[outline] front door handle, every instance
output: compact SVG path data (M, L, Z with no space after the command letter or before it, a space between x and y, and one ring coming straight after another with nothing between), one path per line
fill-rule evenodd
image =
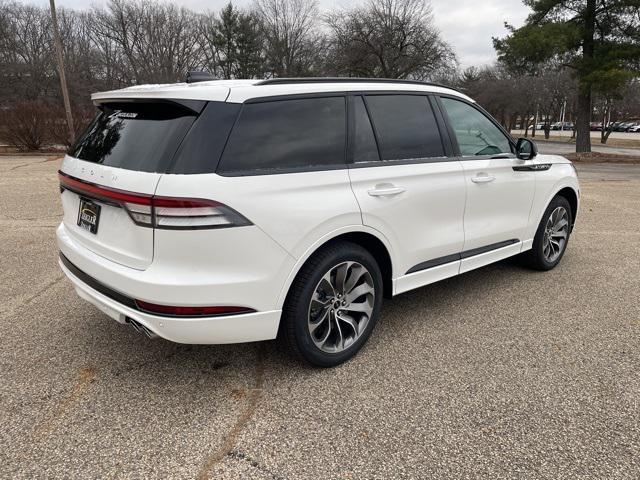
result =
M368 190L367 193L371 196L390 196L399 194L404 192L407 190L403 187L401 187L390 184L382 184L374 186L374 189Z
M472 182L477 183L488 183L494 181L496 177L491 175L480 175L478 176L470 178Z

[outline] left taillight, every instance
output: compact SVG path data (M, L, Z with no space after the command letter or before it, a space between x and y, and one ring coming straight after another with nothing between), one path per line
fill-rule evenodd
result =
M206 199L156 196L130 192L94 184L70 176L60 171L58 173L61 190L68 189L78 194L99 200L125 209L134 223L141 226L165 229L202 229L221 228L251 225L250 221L231 208L217 201Z

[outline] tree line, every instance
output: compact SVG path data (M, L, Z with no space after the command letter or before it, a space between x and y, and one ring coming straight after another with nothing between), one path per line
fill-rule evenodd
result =
M255 78L335 75L430 79L456 68L456 60L452 50L434 26L430 6L423 0L372 0L348 10L321 12L316 0L256 0L248 9L241 9L230 3L218 12L198 13L177 5L147 0L110 0L104 8L98 6L84 12L59 7L58 14L69 87L76 103L86 103L91 92L147 83L167 83L183 81L188 70L205 70L220 78ZM4 100L57 98L58 85L53 52L50 13L48 8L0 0L0 67L3 77L0 94Z
M202 13L172 4L149 0L111 0L103 7L94 7L88 10L58 9L58 20L64 53L65 66L76 126L82 128L91 114L90 93L121 88L135 84L182 82L188 70L205 70L222 79L316 76L355 76L434 79L455 71L457 64L453 51L434 26L430 5L424 0L369 0L350 9L321 11L316 0L256 0L249 8L239 8L231 2L219 11ZM69 144L63 129L58 126L60 115L59 85L56 67L49 8L12 1L0 0L0 98L7 117L21 122L4 122L4 136L32 137L30 149L46 141L43 131L53 132L49 141ZM13 130L30 121L26 132Z
M459 73L454 81L455 85L479 103L510 131L514 129L523 130L525 136L543 135L549 138L549 128L551 124L562 121L575 124L579 114L577 101L579 90L579 82L572 71L564 66L548 62L537 73L514 72L502 62L498 62L494 65L480 68L470 67ZM590 122L606 125L600 132L600 143L606 143L611 131L605 127L619 121L640 120L640 77L630 77L627 81L623 82L614 89L593 92L591 103ZM577 132L574 128L571 135L575 138Z
M565 120L588 126L588 121L611 121L621 118L640 118L640 88L638 84L640 55L640 8L632 8L639 0L598 0L595 24L592 20L593 0L525 0L533 12L520 30L509 26L509 35L493 41L500 60L493 66L460 70L453 50L436 28L428 0L366 0L348 9L321 10L316 0L257 0L245 9L230 3L216 12L196 12L173 4L149 0L110 0L105 6L82 10L59 8L58 17L68 81L77 129L81 129L92 114L90 93L140 84L182 82L188 70L207 70L219 79L319 76L379 77L436 81L457 87L486 107L506 128L527 127L538 122ZM44 143L69 144L63 123L49 9L9 0L0 0L0 108L4 113L0 121L0 139L15 138L26 148L36 148ZM584 45L594 43L590 59L584 60ZM582 27L592 25L591 36Z

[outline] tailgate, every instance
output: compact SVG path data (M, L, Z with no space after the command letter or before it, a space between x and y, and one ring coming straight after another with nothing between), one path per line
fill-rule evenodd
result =
M86 248L97 254L120 264L138 269L145 269L151 264L153 257L153 228L136 224L126 209L117 203L106 200L84 188L62 188L63 223L70 237ZM151 196L154 192L161 174L144 172L118 172L117 168L94 165L84 166L85 162L66 156L62 165L61 172L88 185L99 185L125 191L134 192ZM86 228L91 224L92 216L96 216L95 221L95 228ZM83 205L85 211L80 210Z
M150 207L142 205L153 195L160 178L169 166L178 147L191 127L204 103L192 103L188 106L169 101L157 102L147 100L143 102L130 101L100 105L100 112L63 161L60 172L62 205L64 211L63 222L69 235L80 244L95 253L120 264L137 269L146 269L153 261L154 230L151 225Z

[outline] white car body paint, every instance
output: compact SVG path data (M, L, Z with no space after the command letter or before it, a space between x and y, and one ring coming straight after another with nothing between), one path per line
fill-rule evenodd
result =
M344 234L357 233L373 236L387 249L391 262L392 294L398 294L462 273L530 249L544 209L562 188L571 188L579 198L578 179L570 162L561 156L538 155L532 160L520 160L514 157L498 159L454 159L447 161L261 175L225 176L216 173L190 174L148 173L100 165L66 155L61 166L62 173L91 184L148 195L209 199L227 205L248 219L252 225L216 229L170 230L137 226L123 208L101 203L100 227L97 236L77 227L80 195L67 189L62 192L63 220L56 233L61 253L82 272L121 295L160 305L191 306L237 305L252 309L251 313L192 318L182 318L152 314L122 304L91 287L61 263L61 267L80 295L118 322L130 317L164 339L184 343L229 343L275 339L286 295L302 265L325 243ZM117 99L181 99L241 103L263 97L326 92L411 91L453 95L472 103L471 99L445 87L374 82L256 85L257 81L247 80L131 87L92 95L96 103ZM422 263L512 239L513 243L468 257L458 258L411 272L412 268ZM551 163L549 170L517 172L511 167ZM381 196L371 195L370 190L400 187L400 192ZM470 179L485 175L496 177L492 182L476 183Z

